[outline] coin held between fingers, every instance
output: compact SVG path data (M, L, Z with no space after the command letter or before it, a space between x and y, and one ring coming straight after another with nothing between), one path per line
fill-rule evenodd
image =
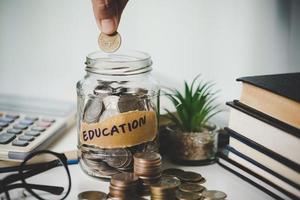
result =
M121 44L121 37L119 33L117 32L113 33L115 34L109 35L108 35L104 33L100 33L98 40L98 44L100 48L101 49L105 52L108 53L112 53L118 50Z

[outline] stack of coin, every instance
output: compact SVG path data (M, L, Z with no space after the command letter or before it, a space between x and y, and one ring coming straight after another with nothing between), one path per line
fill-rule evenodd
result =
M107 195L103 192L99 191L85 191L78 194L78 200L105 200L107 199Z
M109 196L115 198L117 198L123 200L127 200L137 199L137 192L138 178L135 174L127 172L123 172L112 176L110 183L109 190Z
M154 200L175 200L176 198L176 190L180 184L180 180L177 178L176 177L167 175L163 175L158 183L154 184L153 183L150 187L151 199Z
M141 189L143 194L149 194L150 190L150 185L156 183L160 180L161 176L161 158L160 154L153 152L140 152L142 153L138 153L134 154L134 173L138 176L139 176L141 183Z

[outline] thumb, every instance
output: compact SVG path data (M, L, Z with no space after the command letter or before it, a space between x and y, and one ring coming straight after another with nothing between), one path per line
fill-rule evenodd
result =
M97 24L101 31L102 32L106 34L112 34L117 31L122 12L125 7L128 0L92 0L94 14L96 19Z

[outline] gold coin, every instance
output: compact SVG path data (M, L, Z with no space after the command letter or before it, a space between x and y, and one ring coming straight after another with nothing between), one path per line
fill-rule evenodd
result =
M166 190L170 189L174 189L178 187L180 184L180 180L177 178L173 176L165 175L163 175L159 181L158 183L151 185L151 191L155 193L158 191Z
M176 198L179 200L199 200L203 197L199 194L197 193L188 192L176 191Z
M127 185L132 183L136 183L138 180L138 176L135 175L135 174L128 172L123 172L112 176L111 179L111 184L118 186L119 185L124 186L122 185Z
M195 172L188 171L184 171L186 172L181 173L178 178L182 181L185 182L198 182L202 180L202 176L199 174Z
M160 162L161 158L161 155L157 153L153 152L140 152L142 153L138 153L134 154L134 160L138 162L142 162L146 163L151 162L157 163L155 162Z
M201 192L206 189L205 187L195 183L184 183L179 186L179 190L185 192L195 192L193 193Z
M79 195L78 193L78 200L105 200L107 199L107 195L105 193L98 191L87 191L83 192L82 191Z
M227 196L224 192L215 190L207 190L202 193L202 194L205 200L222 200L226 198Z
M98 44L100 48L101 49L105 52L107 53L111 53L114 52L119 49L119 48L121 44L121 37L119 33L117 32L111 35L109 35L102 33L100 33L98 40Z

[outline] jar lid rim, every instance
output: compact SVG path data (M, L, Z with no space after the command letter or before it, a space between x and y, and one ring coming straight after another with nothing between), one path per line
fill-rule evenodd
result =
M107 75L127 75L145 73L151 71L152 60L149 54L144 52L133 50L124 50L122 51L118 51L114 53L105 53L100 51L96 51L89 54L86 58L86 71L94 73L102 74Z
M89 53L86 57L87 60L91 60L103 62L118 63L118 62L121 63L126 62L124 63L131 62L138 62L146 60L151 59L151 57L148 53L140 51L134 50L122 50L124 51L119 51L112 53L107 53L100 51L96 51ZM119 60L117 60L116 57L119 59L121 59ZM121 60L122 58L125 60Z

